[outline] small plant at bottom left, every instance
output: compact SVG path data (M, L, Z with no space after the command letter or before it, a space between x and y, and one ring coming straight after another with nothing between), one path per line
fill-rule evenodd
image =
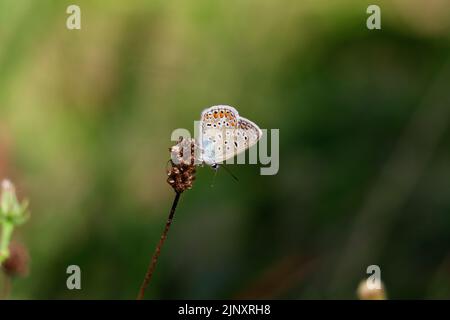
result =
M2 293L3 298L7 298L11 288L11 278L15 276L25 276L28 272L28 262L29 258L28 253L25 247L17 243L11 243L12 237L14 230L17 226L21 225L27 221L30 215L28 208L28 200L20 202L17 198L15 188L12 182L8 180L1 181L0 200L0 267L3 272L4 278L4 283Z

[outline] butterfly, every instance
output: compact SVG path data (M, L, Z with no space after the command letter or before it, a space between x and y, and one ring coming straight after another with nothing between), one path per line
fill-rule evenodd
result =
M254 145L261 139L262 133L261 129L253 122L243 117L241 117L236 109L227 105L218 105L207 108L201 113L200 128L200 134L199 141L201 162L211 166L215 170L219 164L233 157Z

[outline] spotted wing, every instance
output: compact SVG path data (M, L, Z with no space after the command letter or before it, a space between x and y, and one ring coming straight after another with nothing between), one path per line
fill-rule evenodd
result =
M261 137L261 131L257 125L247 119L240 117L236 109L231 106L215 106L207 109L202 112L201 125L201 139L202 159L206 164L211 165L220 163L239 154L258 142Z

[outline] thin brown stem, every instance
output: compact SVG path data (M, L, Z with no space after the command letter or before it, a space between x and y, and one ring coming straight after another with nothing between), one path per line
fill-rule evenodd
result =
M172 223L175 212L181 193L177 192L175 196L169 216L166 223L165 228L162 234L159 242L156 248L149 266L142 284L138 293L137 300L142 300L144 297L146 288L149 284L155 269L158 259L160 255L161 249L167 237L170 227Z

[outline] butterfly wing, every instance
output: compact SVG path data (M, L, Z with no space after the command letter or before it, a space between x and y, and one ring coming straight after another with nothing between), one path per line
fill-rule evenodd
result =
M200 140L201 141L202 161L209 165L220 163L239 154L258 142L261 137L261 131L257 125L247 119L240 117L236 109L229 106L220 105L211 107L203 111L201 117Z
M232 136L232 132L237 128L239 116L237 110L230 106L222 105L218 105L206 109L201 113L200 132L200 144L202 161L209 165L213 165L222 160L227 149L230 150L227 146L229 137Z
M242 152L256 144L260 140L262 136L262 132L260 128L254 123L246 118L240 117L238 123L238 128L236 133L237 137L237 154Z

